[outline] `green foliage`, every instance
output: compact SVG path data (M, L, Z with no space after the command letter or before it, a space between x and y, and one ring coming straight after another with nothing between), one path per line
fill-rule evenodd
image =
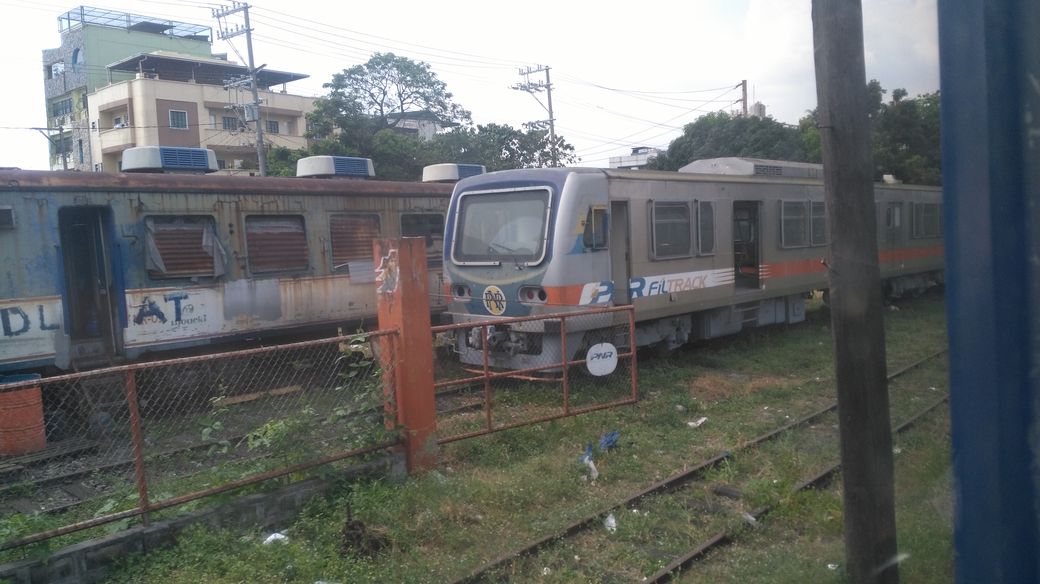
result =
M316 102L314 110L308 117L310 146L307 150L291 151L275 148L269 160L270 174L290 176L295 173L295 161L311 154L372 157L378 179L399 180L418 180L424 166L444 162L484 164L490 170L553 166L552 145L547 129L533 124L520 128L494 123L472 127L469 112L454 102L453 96L427 63L397 56L391 53L376 53L365 64L354 66L334 75L332 81L324 85L330 93ZM453 127L425 142L416 134L397 128L402 115L431 118L443 127ZM575 162L574 147L557 135L556 150L560 165Z
M733 116L724 112L714 112L703 116L684 127L683 135L673 141L665 154L660 155L651 162L650 168L662 170L676 170L694 160L721 157L748 157L798 161L805 160L807 155L798 129L788 126L769 118Z
M926 94L908 100L906 89L895 89L889 102L884 102L884 96L887 92L876 79L867 84L868 102L868 117L870 118L876 181L880 181L885 174L891 174L906 184L941 185L940 111L940 97L938 92ZM808 111L798 123L808 161L821 163L820 139L817 109Z

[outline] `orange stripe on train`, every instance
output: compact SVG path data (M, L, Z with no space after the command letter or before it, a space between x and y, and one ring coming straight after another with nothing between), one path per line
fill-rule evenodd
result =
M762 265L761 278L782 278L824 272L827 268L822 259L814 258ZM913 260L927 259L942 256L944 251L943 244L924 247L904 248L883 251L879 252L879 263L884 264Z

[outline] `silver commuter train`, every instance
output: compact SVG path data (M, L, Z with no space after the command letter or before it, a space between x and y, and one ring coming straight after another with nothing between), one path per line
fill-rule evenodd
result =
M543 169L494 172L457 183L446 219L444 268L452 301L448 312L453 321L462 323L581 310L593 306L635 305L637 346L660 344L672 348L691 340L731 335L749 326L799 322L805 319L806 293L826 289L827 225L820 165L749 159L714 159L691 164L686 172L620 171L597 169ZM942 283L943 260L941 190L933 187L879 184L875 188L881 274L888 294L895 297ZM454 346L464 364L483 364L482 347L488 345L490 366L511 369L535 368L560 359L560 335L546 333L546 320L496 325L486 338L474 333L456 335ZM606 341L628 347L628 338L603 339L604 328L588 328L568 323L568 359L580 355L595 343Z
M373 318L376 313L371 241L374 237L426 236L431 268L431 287L441 287L441 236L451 185L367 180L339 180L171 174L131 174L30 171L0 169L0 371L89 368L187 348L282 336L332 334L339 324ZM444 308L435 298L434 309Z

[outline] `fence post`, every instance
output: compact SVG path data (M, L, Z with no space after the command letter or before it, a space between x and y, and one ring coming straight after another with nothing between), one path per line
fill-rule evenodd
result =
M134 456L135 481L138 491L139 506L142 511L142 521L145 527L150 525L149 508L149 500L143 450L144 443L138 404L136 373L132 369L125 372L124 381L131 426L131 433Z
M424 238L378 239L374 243L379 328L399 330L396 351L382 351L383 368L392 372L396 394L397 422L402 429L405 443L406 460L409 473L419 472L433 468L438 462L437 444L435 439L436 421L433 363L433 349L428 289L426 243Z

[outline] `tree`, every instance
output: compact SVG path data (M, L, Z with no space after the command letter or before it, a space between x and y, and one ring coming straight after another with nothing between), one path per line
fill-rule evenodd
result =
M443 126L470 122L470 113L453 101L453 96L427 63L397 56L392 53L375 53L366 63L345 69L323 86L330 90L328 95L318 101L310 118L314 138L328 138L337 129L354 135L343 140L345 147L360 142L358 138L373 136L381 130L397 125L402 114L424 112L437 118Z
M456 128L434 138L433 145L442 161L482 164L490 171L517 168L543 167L552 166L552 151L549 134L545 129L529 124L524 126L522 130L506 125L492 123L474 128ZM556 149L561 163L575 162L574 147L557 135Z
M906 89L894 89L889 103L884 103L884 96L887 92L876 79L867 84L868 98L868 115L871 119L875 180L881 181L884 175L889 174L906 183L927 185L941 185L940 123L939 116L940 98L938 92L923 95L908 100ZM799 128L808 161L820 162L820 140L816 109L807 112L799 122Z
M651 161L649 169L676 170L694 160L708 158L735 156L787 160L806 160L806 154L802 139L798 129L780 123L770 118L734 116L724 112L715 112L703 116L684 127L683 134L672 142L666 152Z

